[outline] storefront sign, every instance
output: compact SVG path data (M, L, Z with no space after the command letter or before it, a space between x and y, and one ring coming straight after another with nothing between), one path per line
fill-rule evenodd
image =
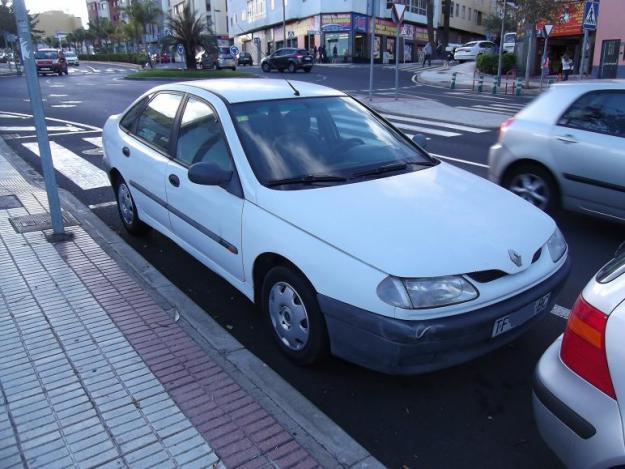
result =
M560 14L555 17L553 22L554 26L549 36L550 37L575 36L582 34L582 25L584 18L584 2L578 2L576 3L568 3L563 5L560 11ZM546 21L539 21L536 25L536 29L542 31Z
M369 17L367 16L354 13L352 17L353 30L357 32L368 32Z
M395 36L397 31L397 27L392 21L384 19L376 18L376 22L375 33L377 34L389 36Z
M428 37L427 28L423 27L416 26L415 29L415 40L422 42L428 42Z
M321 30L325 32L326 31L350 31L352 28L352 18L350 13L340 13L336 14L321 14Z

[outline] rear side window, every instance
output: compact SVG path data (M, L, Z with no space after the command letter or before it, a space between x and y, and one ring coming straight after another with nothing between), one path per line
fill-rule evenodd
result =
M181 95L170 93L158 93L148 104L139 117L136 126L136 135L148 143L165 152L168 151L174 121L181 99Z
M558 121L558 125L592 132L606 134L615 136L625 138L625 91L599 91L588 93L584 95L571 105Z
M134 131L134 125L138 116L143 109L150 96L146 96L134 105L125 115L121 120L120 125L122 128L130 132Z

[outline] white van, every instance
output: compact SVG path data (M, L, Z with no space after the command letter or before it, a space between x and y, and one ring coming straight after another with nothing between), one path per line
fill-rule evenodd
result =
M516 33L512 32L508 32L510 33L505 33L503 39L503 51L506 53L514 53L516 41Z

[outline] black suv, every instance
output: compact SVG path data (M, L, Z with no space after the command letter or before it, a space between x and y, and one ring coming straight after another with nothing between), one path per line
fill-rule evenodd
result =
M253 61L252 56L249 52L241 52L238 57L238 65L253 65Z
M286 48L279 49L267 57L263 58L261 62L261 67L264 72L268 72L274 69L276 69L281 72L287 70L291 73L295 73L298 69L302 69L306 72L310 72L313 65L313 59L306 49Z

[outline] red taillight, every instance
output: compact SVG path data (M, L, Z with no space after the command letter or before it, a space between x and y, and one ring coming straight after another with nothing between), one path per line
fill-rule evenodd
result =
M514 122L514 118L510 116L510 118L505 119L500 125L498 136L498 142L500 142L502 138L504 131Z
M580 296L577 300L570 314L565 331L560 353L562 361L572 370L591 384L612 398L617 399L610 375L607 360L605 345L605 332L608 316L588 303Z

